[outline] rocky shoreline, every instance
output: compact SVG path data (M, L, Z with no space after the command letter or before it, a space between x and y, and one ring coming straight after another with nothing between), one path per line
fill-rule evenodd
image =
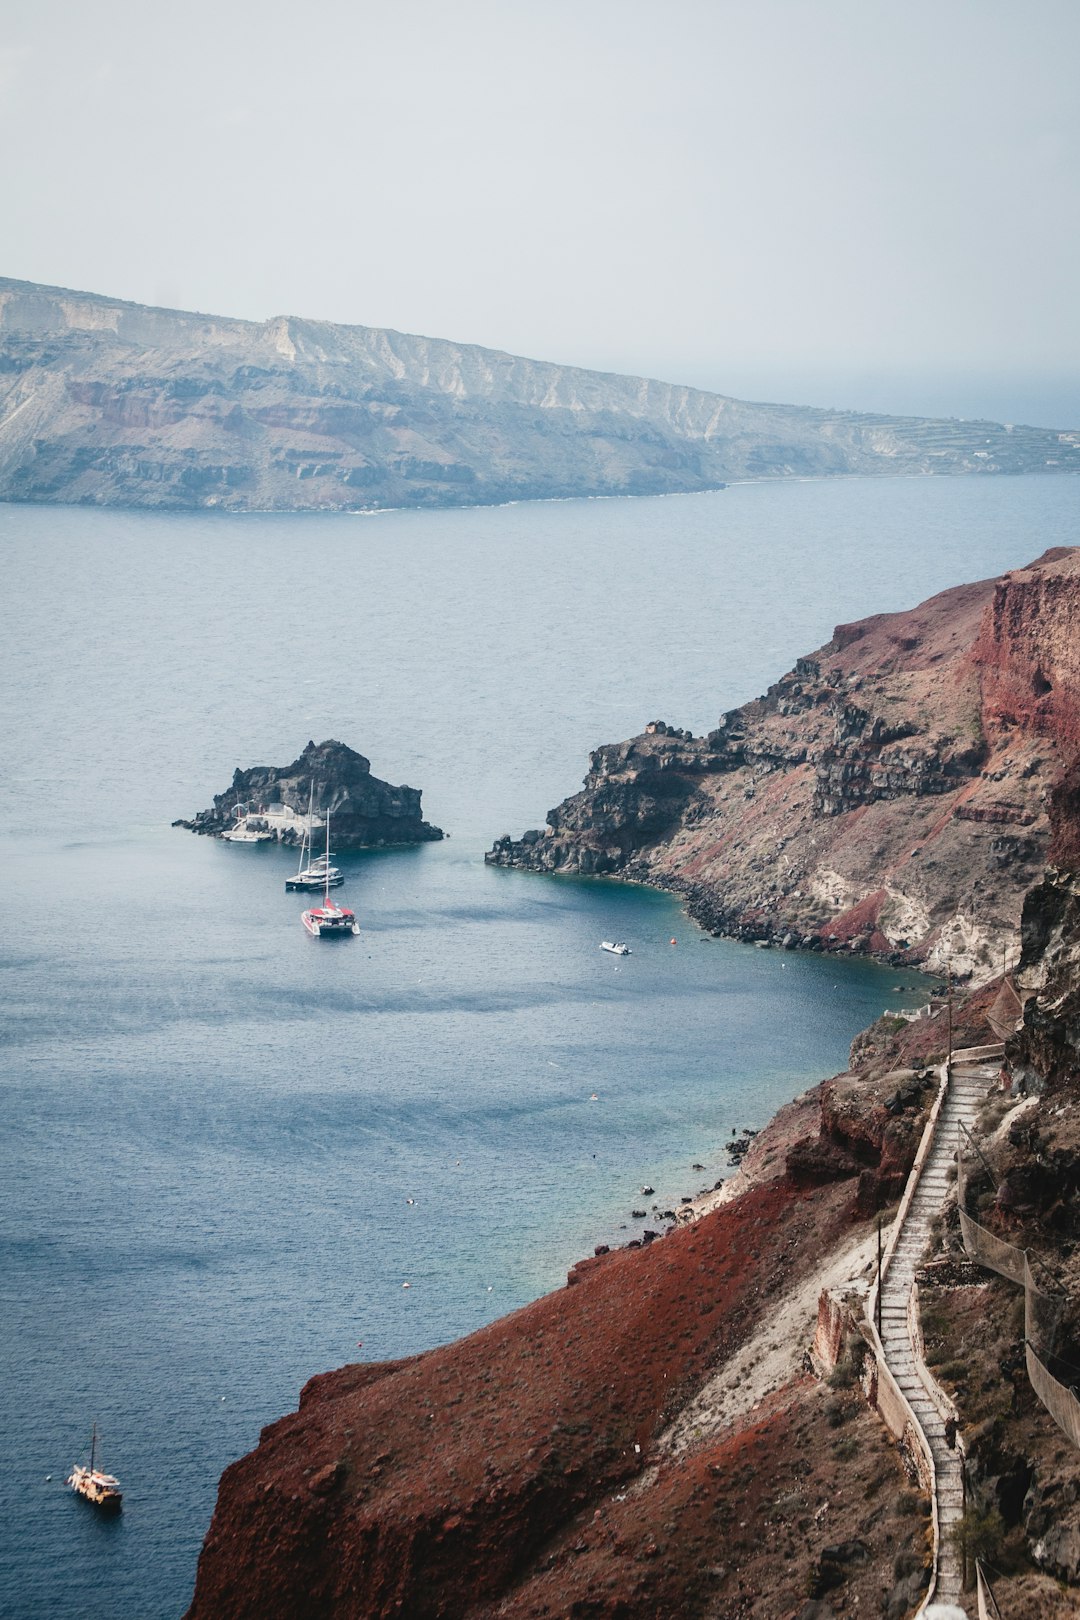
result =
M763 696L725 715L704 737L657 720L634 738L593 751L583 790L549 811L545 826L498 839L486 857L489 863L539 871L607 875L643 881L682 896L693 919L711 932L782 947L865 954L895 965L922 965L979 983L1000 974L1003 954L1015 962L1021 905L1047 858L1047 796L1080 739L1080 657L1075 627L1080 621L1080 549L1061 548L1004 577L944 592L911 610L838 626L829 644L799 661Z

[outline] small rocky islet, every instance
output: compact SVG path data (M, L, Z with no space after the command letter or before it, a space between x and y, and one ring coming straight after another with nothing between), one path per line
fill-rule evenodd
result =
M238 805L247 812L251 826L264 827L276 840L292 845L300 837L309 806L322 823L329 814L334 845L339 850L411 845L443 839L443 830L422 819L421 790L408 786L395 786L372 775L369 759L336 739L317 744L310 740L297 759L282 767L258 765L235 770L230 788L215 796L211 807L172 824L200 834L221 837L236 824ZM282 807L289 815L276 814L274 807Z

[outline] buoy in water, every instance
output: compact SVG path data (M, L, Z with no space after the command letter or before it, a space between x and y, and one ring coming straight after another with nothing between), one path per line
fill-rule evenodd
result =
M677 946L677 939L673 936L669 942L671 946Z

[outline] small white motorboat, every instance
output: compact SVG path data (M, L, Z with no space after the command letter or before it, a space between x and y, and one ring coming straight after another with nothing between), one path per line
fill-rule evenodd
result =
M631 954L630 946L622 942L610 941L601 941L600 949L619 956L625 956Z
M222 840L236 843L253 844L270 841L274 836L267 824L258 814L250 812L247 807L238 803L235 812L236 817L233 827L221 834Z

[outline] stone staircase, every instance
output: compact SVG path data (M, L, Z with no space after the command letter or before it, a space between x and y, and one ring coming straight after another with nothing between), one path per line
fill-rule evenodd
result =
M946 1417L950 1405L922 1363L912 1339L910 1311L915 1273L927 1252L933 1222L955 1186L954 1167L959 1123L970 1127L998 1072L1001 1059L967 1060L962 1052L954 1058L952 1078L941 1109L930 1148L887 1264L880 1296L880 1335L886 1363L927 1439L934 1461L938 1536L936 1585L932 1595L935 1603L960 1603L963 1579L962 1560L948 1533L964 1512L963 1463L960 1451L946 1442Z

